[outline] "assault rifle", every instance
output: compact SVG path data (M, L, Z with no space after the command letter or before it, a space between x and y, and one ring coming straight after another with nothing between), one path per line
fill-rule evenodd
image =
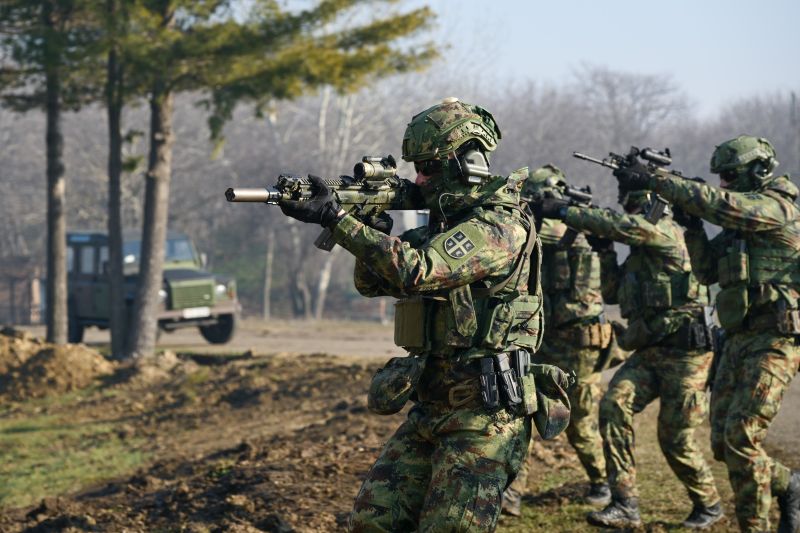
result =
M332 190L340 205L349 213L361 217L373 217L387 210L418 209L422 207L422 198L418 188L414 183L396 176L396 160L390 155L385 157L375 156L364 156L360 162L354 166L353 176L343 175L333 179L323 179L324 183ZM284 201L302 201L310 199L314 192L309 178L282 173L274 186L257 188L228 188L225 193L228 202L253 202L277 205ZM330 230L325 228L313 244L320 249L330 251L335 244Z
M572 187L568 186L558 186L557 188L569 203L570 206L581 207L592 207L592 191L590 186L585 186L581 188ZM574 242L579 232L569 227L557 244L559 248L569 248ZM522 196L522 200L532 205L541 203L547 196L553 194L546 191L536 191L529 195Z
M594 163L615 170L631 166L639 160L644 163L651 174L662 176L671 176L703 182L702 178L687 178L681 172L664 168L672 163L672 157L669 148L661 151L650 148L639 149L633 145L626 156L610 152L608 158L600 159L577 152L573 152L574 157ZM665 200L657 196L645 216L646 220L654 224L662 218L668 204Z

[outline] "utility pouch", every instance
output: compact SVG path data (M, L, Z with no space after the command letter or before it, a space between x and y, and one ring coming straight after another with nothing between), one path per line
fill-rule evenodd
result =
M543 302L539 295L531 294L517 297L511 304L513 315L509 331L506 337L506 342L502 345L514 344L534 351L538 350L541 343L542 333L544 325L544 318L542 310Z
M739 243L738 247L720 259L718 265L718 280L720 287L724 288L742 282L747 282L749 279L749 257L746 251L744 241L736 241Z
M486 328L486 332L482 341L482 347L492 350L501 350L505 347L508 336L514 317L514 311L511 303L500 301L489 311L489 320Z
M519 381L522 399L522 414L528 416L532 415L537 409L537 403L535 379L531 371L531 362L530 353L523 349L517 349L511 352L511 362Z
M642 284L644 304L648 307L659 309L664 309L672 307L672 289L671 282L668 276L659 274L659 279L645 282Z
M508 353L501 353L493 356L500 380L500 388L505 399L507 406L513 410L522 402L522 397L517 378L511 365Z
M779 307L777 315L777 328L780 333L786 335L796 335L800 334L800 310L796 309L786 309L786 303L784 299L779 302Z
M548 261L550 267L548 274L550 285L554 290L564 290L570 288L571 274L568 251L566 250L555 250L552 255L550 261Z
M500 400L497 380L494 368L494 360L490 357L485 357L480 359L481 372L480 376L481 394L484 406L491 409L499 406Z
M382 415L389 415L399 412L409 400L417 385L425 367L425 358L413 356L396 357L389 360L385 366L376 372L372 379L368 394L368 409L374 413Z
M572 271L571 296L571 300L584 301L592 290L600 290L600 283L599 276L596 274L600 272L600 262L597 254L589 253L576 253L573 257L572 262L573 266Z
M721 289L716 298L716 307L721 327L727 330L731 330L740 328L749 309L749 298L747 284L740 282L733 285Z
M394 341L396 345L409 350L418 350L426 348L426 302L424 298L420 296L416 296L399 300L395 303L395 316Z
M478 328L477 318L470 287L468 284L449 290L449 298L451 317L453 323L446 336L446 343L449 346L460 347L468 347L472 345L472 338Z

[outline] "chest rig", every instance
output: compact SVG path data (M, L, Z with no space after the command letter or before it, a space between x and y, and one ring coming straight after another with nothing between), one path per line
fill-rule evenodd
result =
M543 248L542 273L542 290L545 296L545 312L548 329L586 321L600 316L603 312L603 305L601 293L600 264L599 258L585 242L585 237L579 235L577 240L569 246L564 246L550 236L542 235Z
M800 294L800 218L795 218L783 227L763 232L749 232L725 230L722 236L725 245L724 254L717 263L718 280L721 290L717 295L716 306L721 325L727 330L735 330L745 327L760 329L776 327L780 333L800 335L800 312L797 307ZM783 201L788 201L779 191L767 190L764 194Z
M484 209L502 210L520 215L519 221L528 231L525 245L508 276L487 288L481 284L466 285L428 295L419 295L398 300L395 310L395 343L413 354L429 354L445 358L466 351L466 357L505 350L510 344L536 351L540 347L543 327L542 297L540 292L541 246L531 219L517 204L483 205ZM460 222L481 216L477 210Z

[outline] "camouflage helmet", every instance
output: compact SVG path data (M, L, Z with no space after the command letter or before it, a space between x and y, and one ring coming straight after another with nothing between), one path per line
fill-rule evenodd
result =
M731 190L743 192L760 188L771 180L774 170L778 165L774 148L768 140L764 138L741 135L733 139L724 142L715 148L710 161L710 171L721 176L728 184Z
M501 133L491 113L476 105L471 105L460 101L454 97L448 97L438 104L414 116L405 131L402 147L402 157L407 163L435 159L445 161L463 145L470 141L475 141L484 152L491 152L496 149Z
M522 197L529 197L537 193L541 194L548 190L551 191L557 190L566 186L566 177L563 171L553 164L548 164L529 172L528 177L523 186L522 193Z

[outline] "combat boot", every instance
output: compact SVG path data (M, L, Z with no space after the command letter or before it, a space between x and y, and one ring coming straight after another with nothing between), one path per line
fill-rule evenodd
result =
M521 494L517 491L509 487L504 492L502 496L501 513L516 517L521 517Z
M601 511L595 511L587 514L587 521L592 525L601 527L622 529L625 528L635 528L642 525L639 511L637 498L612 498L611 502Z
M695 504L689 516L682 522L682 526L686 528L697 529L703 529L708 527L722 518L724 514L720 502L710 506L706 506L702 504Z
M611 492L608 483L604 482L599 482L595 483L592 483L588 492L584 499L586 503L593 505L604 506L610 503L611 499Z
M777 533L800 533L800 471L794 471L791 476L788 488L784 494L778 496L778 501L780 512L780 518Z

